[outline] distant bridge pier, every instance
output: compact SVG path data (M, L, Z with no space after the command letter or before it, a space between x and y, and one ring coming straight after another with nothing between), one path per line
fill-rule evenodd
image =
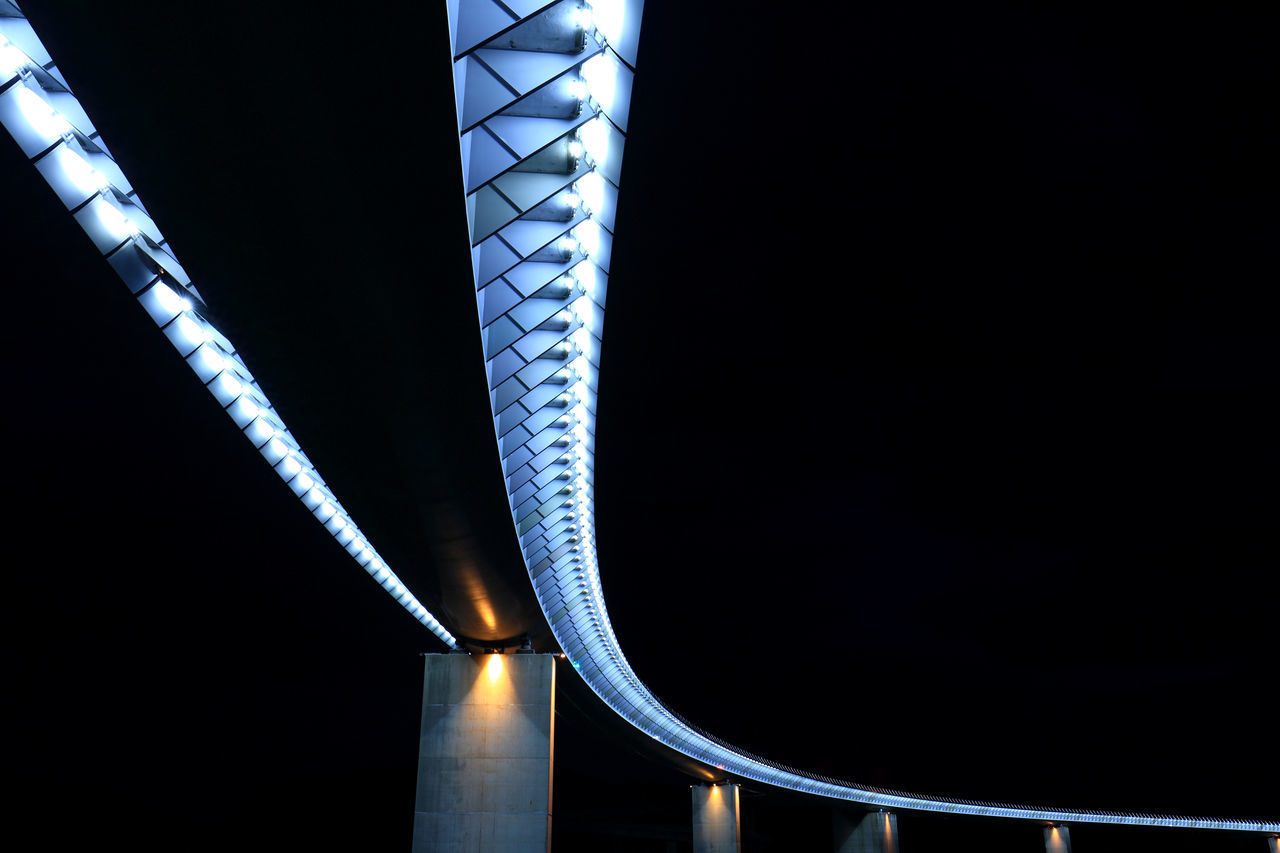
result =
M1268 849L1268 853L1280 853L1280 836L1273 835L1267 838Z
M836 809L833 814L834 853L898 853L898 836L897 815L884 810L859 814L853 814Z
M1043 828L1046 853L1071 853L1071 845L1068 825L1052 824Z
M741 837L739 789L734 783L713 785L695 785L691 787L692 799L692 853L738 853L741 849Z
M426 654L413 836L413 852L446 851L453 853L521 853L550 850L554 722L555 667L553 654L479 654Z

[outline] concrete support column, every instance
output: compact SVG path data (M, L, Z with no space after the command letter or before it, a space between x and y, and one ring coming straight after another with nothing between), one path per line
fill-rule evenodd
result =
M520 853L550 850L555 678L554 656L529 654L498 655L426 654L413 841L413 853Z
M837 810L833 812L834 850L838 853L898 853L898 838L897 815L886 811L854 814Z
M1268 853L1280 853L1280 836L1271 836L1267 838L1268 849Z
M741 845L739 790L737 785L725 784L713 786L697 785L691 787L693 816L692 833L692 853L740 853Z
M1056 824L1047 826L1043 829L1046 853L1071 853L1071 846L1069 828L1065 825Z

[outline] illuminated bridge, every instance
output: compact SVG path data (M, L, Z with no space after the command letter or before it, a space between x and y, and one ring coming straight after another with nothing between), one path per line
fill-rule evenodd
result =
M1068 826L1089 823L1225 830L1265 834L1273 852L1280 823L1237 818L1056 808L923 795L848 782L778 764L704 732L658 700L631 666L609 620L595 535L596 407L605 312L615 242L629 239L617 220L632 87L639 64L641 0L521 2L449 0L449 22L465 204L432 202L466 219L488 392L506 498L507 542L480 556L464 519L431 534L443 559L437 589L421 598L342 500L343 484L319 471L306 451L306 435L287 424L228 335L235 318L223 323L167 240L44 45L15 3L0 0L0 123L149 317L227 416L322 528L393 599L452 653L428 657L416 849L443 849L468 825L464 807L445 807L437 764L455 764L468 736L450 715L465 704L545 706L549 728L555 681L552 654L561 654L609 710L651 740L661 755L718 784L694 788L695 841L708 851L738 844L736 784L758 784L858 806L841 850L896 850L897 813L920 811L1040 822L1048 851L1069 850ZM549 808L536 804L507 848L487 836L482 849L529 849L529 825L550 831ZM549 804L549 752L532 762ZM73 79L93 73L67 57ZM458 785L484 784L458 769ZM501 720L484 718L491 732L505 731ZM439 733L428 747L428 722ZM391 160L407 157L402 144ZM504 698L483 699L485 689Z

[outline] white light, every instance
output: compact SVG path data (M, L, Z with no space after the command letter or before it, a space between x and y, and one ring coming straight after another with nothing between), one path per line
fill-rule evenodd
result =
M575 183L574 188L581 199L583 205L589 213L597 213L603 210L605 201L605 191L604 180L598 172L592 171L585 175Z
M585 256L593 256L598 252L600 244L600 233L599 226L592 221L586 221L572 230L572 239L576 239L579 248Z
M577 209L582 200L579 194L573 192L569 192L560 197L561 202L572 211Z
M100 201L96 206L99 220L109 233L118 240L122 241L138 234L138 228L128 217L113 205L105 201Z
M161 281L153 287L157 300L163 309L170 313L175 314L191 310L192 306L190 300L181 297Z
M197 345L207 342L211 337L210 333L203 328L200 324L189 315L184 313L178 317L177 322L179 331L188 342Z
M603 163L607 161L609 151L611 134L606 119L598 116L583 124L578 130L578 136L586 153L597 163Z
M580 100L584 100L588 94L587 84L582 80L575 78L568 82L567 88L570 95Z
M301 465L293 456L286 456L283 462L284 469L291 475L297 475L301 470Z
M616 84L616 74L613 64L604 53L600 53L583 63L579 72L593 98L607 107L612 105L614 99Z
M255 444L267 440L272 434L274 430L269 421L264 418L259 417L252 423L251 427Z
M573 17L574 22L585 31L590 32L593 27L593 18L591 5L584 5L574 10Z
M111 185L109 180L81 156L68 148L61 146L59 150L59 159L64 171L75 186L83 193L92 194L104 190Z
M621 0L592 0L591 4L594 26L606 36L617 42L622 31L625 9L625 3Z
M571 362L569 366L576 376L581 379L585 379L589 376L590 362L585 356L578 356Z
M321 505L321 511L326 517L334 514L335 510L334 506L330 503L326 501Z
M28 62L27 57L10 42L0 35L0 76L0 80L6 80L20 73L26 66Z
M232 375L224 372L220 378L220 383L224 391L230 396L237 396L241 393L242 387L240 382Z
M593 342L591 334L586 328L579 328L573 332L570 336L571 343L576 347L581 354L589 359L592 354Z
M272 439L269 446L274 455L285 456L288 452L287 445L277 437Z
M314 484L314 480L305 473L300 473L298 476L298 484L301 489L306 490L311 489Z
M566 254L571 255L579 248L579 243L574 237L569 236L561 239L558 243L558 247L561 252Z
M569 142L568 149L570 154L575 160L579 159L583 156L584 150L582 142L576 139Z
M259 410L256 404L251 400L246 397L241 397L238 404L241 414L248 420L252 420L258 416Z
M223 357L212 346L202 346L199 351L200 358L206 368L212 372L220 372L223 368Z
M16 96L23 115L37 133L46 137L59 137L71 132L71 125L35 92L21 84L17 88Z
M574 267L571 273L583 293L594 296L598 285L598 268L591 261L582 261Z
M595 316L595 305L591 298L587 296L580 297L571 304L571 310L573 314L583 326L590 327L594 326Z

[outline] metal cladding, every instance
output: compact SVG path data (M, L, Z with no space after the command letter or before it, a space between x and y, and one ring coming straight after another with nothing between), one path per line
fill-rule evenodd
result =
M945 799L865 787L788 768L744 752L695 728L665 707L636 676L617 642L603 598L593 530L594 436L599 357L630 93L635 70L642 0L567 0L551 3L448 0L460 149L478 307L496 433L514 522L534 590L558 643L583 679L613 710L649 736L728 775L812 794L891 808L1038 820L1274 831L1273 825L1257 821L1033 808L1009 804Z
M1053 809L915 795L862 786L798 771L747 753L693 727L664 706L636 677L614 636L602 594L593 533L594 432L600 346L622 160L643 0L566 0L549 4L527 0L448 0L462 166L476 289L495 426L516 530L536 595L559 644L589 686L618 714L652 738L729 776L872 806L1057 822L1083 822L1280 832L1280 822ZM0 122L227 415L339 544L416 619L451 647L458 643L382 560L308 459L228 339L208 320L202 297L15 2L0 0Z
M457 645L454 636L425 608L377 553L304 453L229 340L206 318L205 302L23 14L12 0L0 0L0 122L202 383L236 425L320 523L355 560L415 618L449 646Z
M620 175L642 2L566 0L548 5L461 0L448 4L460 146L477 298L495 426L514 523L536 595L560 647L590 686L621 715L649 734L680 734L680 723L646 690L622 655L602 598L593 531L594 431L600 345Z

